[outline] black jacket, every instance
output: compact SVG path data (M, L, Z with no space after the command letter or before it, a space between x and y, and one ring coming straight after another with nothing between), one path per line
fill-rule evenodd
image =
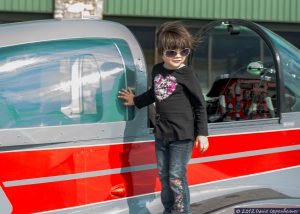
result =
M140 108L147 106L155 102L156 112L156 120L155 133L156 139L166 141L186 140L187 139L194 140L196 136L200 135L204 136L208 136L207 123L207 116L204 97L203 97L200 85L193 71L187 66L174 70L169 70L163 67L163 63L153 66L152 77L152 86L149 90L142 94L134 97L134 102L137 107Z

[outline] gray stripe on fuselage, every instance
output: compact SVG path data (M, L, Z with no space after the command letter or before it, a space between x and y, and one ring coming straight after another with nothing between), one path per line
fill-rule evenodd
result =
M72 174L46 177L29 179L11 181L3 182L3 183L5 187L9 187L27 185L45 183L63 181L77 179L87 178L101 176L115 174L130 172L140 171L145 170L154 169L156 168L156 164L149 164L145 165L130 167L119 168L107 170L101 170L97 171L87 172Z
M298 150L300 149L300 145L297 145L293 146L281 147L269 149L256 150L254 151L244 152L234 153L223 155L214 156L201 158L195 158L191 159L189 163L192 164L207 162L222 160L238 158L243 157L260 155L273 153L280 152L285 152L289 151Z
M146 165L120 168L104 170L95 171L64 175L46 177L29 179L10 181L3 182L5 187L12 187L17 186L37 184L62 181L77 179L87 178L100 176L107 175L139 171L146 170L155 169L157 165L155 164L148 164ZM242 152L223 155L211 156L213 157L194 158L190 160L189 164L193 164L224 160L251 156L281 152L285 152L289 151L298 150L300 149L300 145L294 145L296 146L278 147L280 148L265 149L246 152Z

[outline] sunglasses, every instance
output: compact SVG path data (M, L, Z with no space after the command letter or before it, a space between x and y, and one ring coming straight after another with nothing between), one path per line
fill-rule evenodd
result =
M185 48L183 49L178 51L176 50L167 50L163 51L163 55L167 57L172 58L176 57L178 53L179 53L181 57L185 57L189 55L190 51L190 49L189 48Z

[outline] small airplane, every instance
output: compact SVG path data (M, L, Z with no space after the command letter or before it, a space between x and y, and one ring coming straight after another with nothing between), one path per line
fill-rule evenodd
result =
M149 121L154 116L145 109L126 108L117 97L119 89L131 87L138 95L147 89L147 72L142 49L132 33L124 26L115 22L90 20L45 20L0 25L0 155L0 214L17 213L74 213L129 214L161 213L163 209L159 198L161 186L157 174L153 133ZM187 62L197 74L207 102L210 148L203 154L195 147L188 167L188 179L193 207L199 213L221 212L233 207L246 206L256 207L261 204L295 206L300 205L300 51L273 32L251 21L235 19L231 20L219 20L209 23L204 29L198 29L199 43Z

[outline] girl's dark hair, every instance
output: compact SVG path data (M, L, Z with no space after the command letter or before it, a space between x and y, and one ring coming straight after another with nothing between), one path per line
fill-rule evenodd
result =
M171 50L187 48L193 49L195 43L195 39L193 37L189 32L182 22L178 21L174 21L172 22L167 22L161 25L157 33L157 45L158 51L161 55L164 50Z

